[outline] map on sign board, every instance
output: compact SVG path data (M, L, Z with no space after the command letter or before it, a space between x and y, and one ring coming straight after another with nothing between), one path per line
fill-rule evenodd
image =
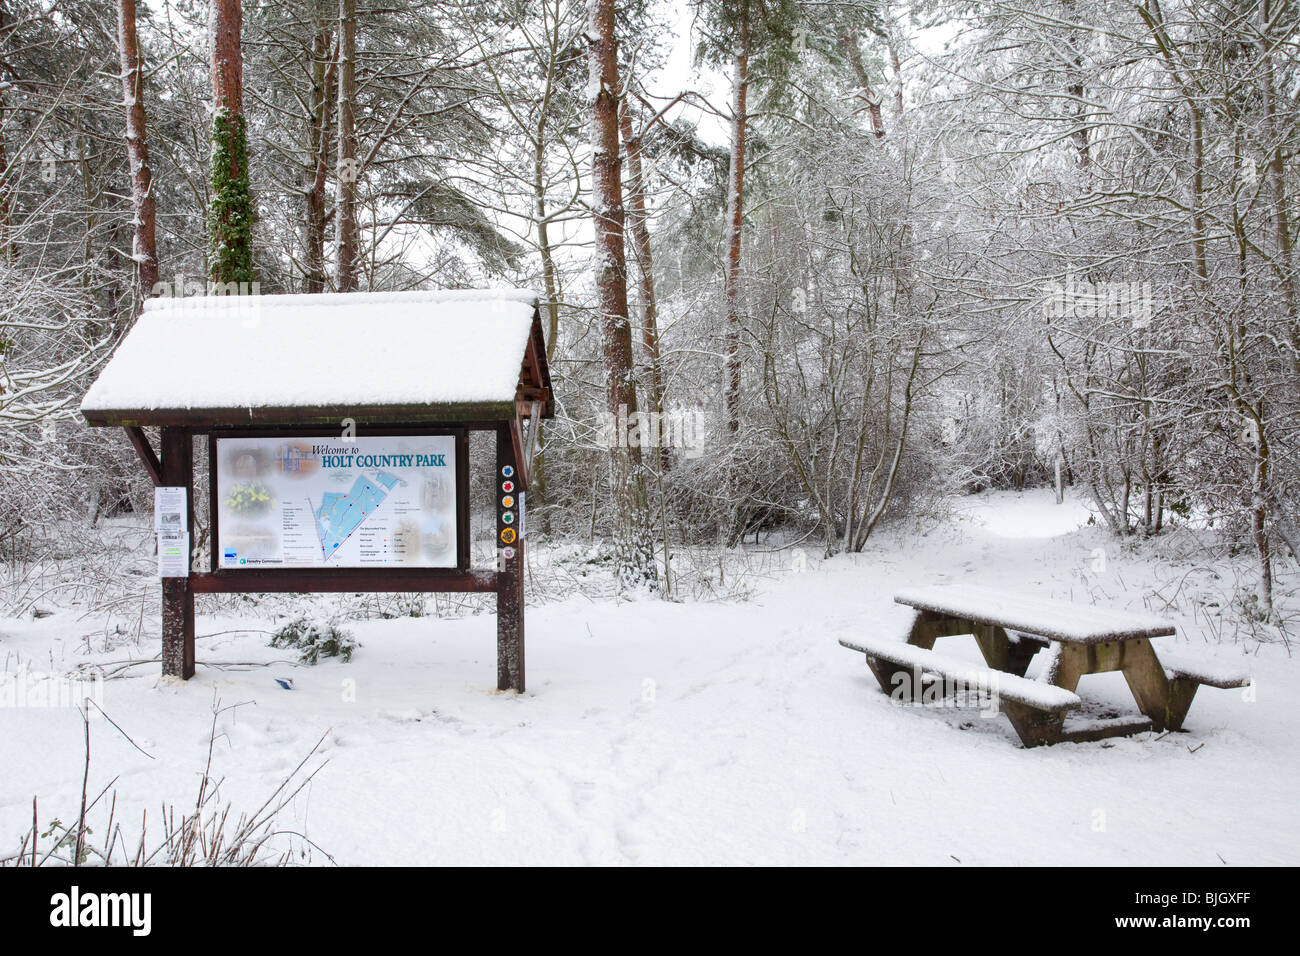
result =
M223 568L403 566L408 567L456 567L457 558L457 521L455 443L453 435L343 438L334 437L218 438L216 457L219 567Z

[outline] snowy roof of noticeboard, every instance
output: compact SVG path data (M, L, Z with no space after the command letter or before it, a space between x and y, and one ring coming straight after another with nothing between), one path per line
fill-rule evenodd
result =
M488 419L512 417L522 379L541 389L550 389L535 293L517 290L460 290L429 292L158 297L151 299L85 396L80 409L90 423L105 425L242 425L322 422L349 415L359 421L449 421L456 417Z

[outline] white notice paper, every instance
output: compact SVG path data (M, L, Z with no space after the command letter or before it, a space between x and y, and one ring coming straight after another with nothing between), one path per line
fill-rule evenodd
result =
M165 487L155 487L154 520L154 528L157 533L180 534L187 532L187 500L185 487Z
M189 572L189 556L190 546L188 533L183 532L179 533L159 532L157 539L158 543L158 557L159 577L163 578L174 577L187 577Z
M520 491L518 495L518 535L521 540L525 536L525 493Z

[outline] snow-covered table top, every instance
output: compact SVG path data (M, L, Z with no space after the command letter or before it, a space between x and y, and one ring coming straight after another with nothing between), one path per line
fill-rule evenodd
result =
M468 290L460 291L302 295L164 296L147 301L143 312L85 396L81 408L91 421L131 409L148 413L251 409L305 409L390 406L472 405L478 403L514 403L536 303L535 293L515 290Z
M1145 612L1118 611L973 585L938 585L901 591L894 597L896 603L957 618L1072 643L1096 643L1171 635L1177 633L1174 625L1159 617Z

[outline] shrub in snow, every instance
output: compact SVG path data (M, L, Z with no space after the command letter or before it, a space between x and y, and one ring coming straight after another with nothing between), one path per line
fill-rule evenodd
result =
M380 612L383 618L405 617L419 618L425 616L427 611L425 594L419 593L399 593L394 596L391 607Z
M321 657L340 657L345 662L349 662L355 649L358 645L351 633L339 628L331 622L320 623L310 621L305 617L299 616L287 622L273 633L269 646L277 648L291 648L300 650L300 660L304 663L316 665Z
M1274 616L1260 599L1257 594L1248 589L1238 589L1233 598L1232 603L1242 618L1248 621L1260 623L1269 623Z

